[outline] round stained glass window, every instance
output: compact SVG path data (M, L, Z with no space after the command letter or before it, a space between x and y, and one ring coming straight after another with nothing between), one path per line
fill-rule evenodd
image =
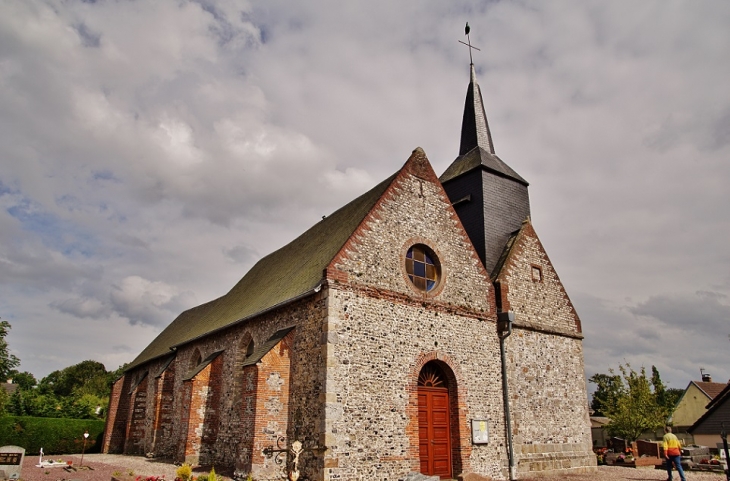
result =
M417 289L426 292L433 290L438 285L441 274L440 264L434 252L428 247L422 244L417 244L408 249L405 260L406 266L406 272L410 280Z

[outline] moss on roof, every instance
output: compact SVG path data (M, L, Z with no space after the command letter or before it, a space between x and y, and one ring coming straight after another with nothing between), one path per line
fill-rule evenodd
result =
M231 325L310 292L322 281L324 270L394 179L395 174L316 224L290 243L260 260L252 268L228 293L221 297L183 312L147 346L127 368L129 370L153 359L169 354L170 349Z

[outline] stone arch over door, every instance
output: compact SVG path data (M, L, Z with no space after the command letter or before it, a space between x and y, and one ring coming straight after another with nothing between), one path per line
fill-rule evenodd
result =
M449 473L437 471L439 476L449 479L469 470L469 457L471 453L471 446L468 429L465 387L457 365L448 355L434 351L421 355L411 371L408 389L409 393L409 404L407 408L407 414L409 421L407 432L409 440L409 456L412 461L412 470L425 473L433 470L424 461L432 462L431 458L423 460L421 454L423 433L422 426L429 430L429 425L423 426L424 397L429 397L432 404L436 393L436 402L441 405L436 409L437 416L441 416L441 427L448 428L448 438L445 444L442 440L439 445L443 449L447 443L447 469ZM426 384L433 384L433 376L437 372L441 377L441 384L436 386ZM433 416L433 405L430 412ZM429 445L432 439L427 438ZM430 391L431 395L425 394Z

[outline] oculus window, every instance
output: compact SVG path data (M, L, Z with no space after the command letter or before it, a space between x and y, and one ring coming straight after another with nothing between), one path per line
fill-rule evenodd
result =
M438 285L441 275L441 269L439 261L434 252L429 247L422 244L417 244L408 249L405 261L406 272L410 280L417 289L424 292L428 292L434 289Z

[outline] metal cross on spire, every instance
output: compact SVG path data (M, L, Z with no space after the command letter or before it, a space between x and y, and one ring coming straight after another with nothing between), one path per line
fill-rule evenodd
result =
M467 21L465 28L465 34L467 37L468 43L462 42L464 41L459 40L459 42L469 47L470 60L470 64L473 65L472 53L472 49L474 49L478 51L480 51L480 49L471 45L470 40L469 34L470 32L470 28L468 23Z

